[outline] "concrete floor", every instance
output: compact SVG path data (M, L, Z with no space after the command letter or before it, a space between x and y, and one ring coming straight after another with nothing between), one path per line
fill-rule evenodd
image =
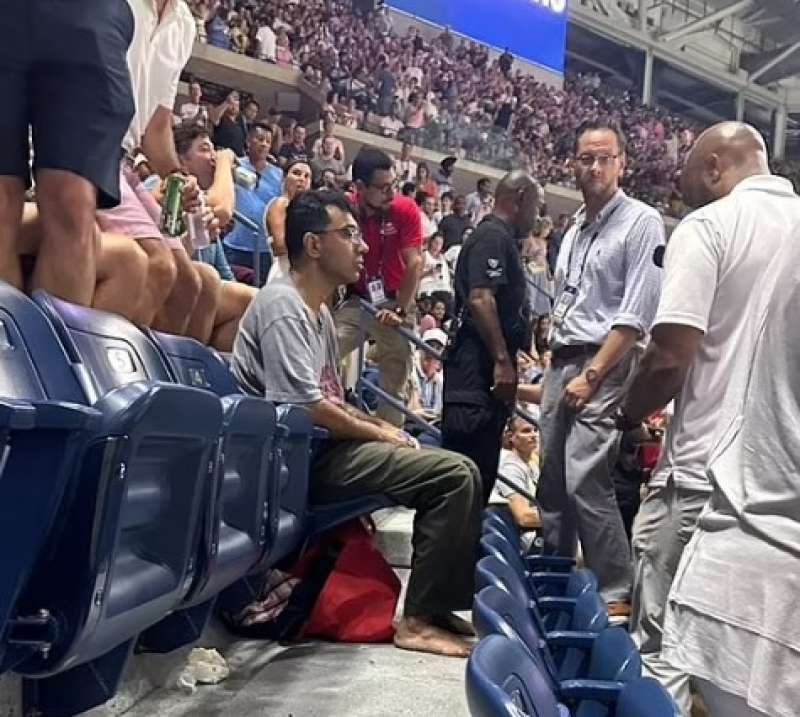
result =
M398 650L390 645L356 645L313 642L287 647L264 641L232 641L213 625L200 644L218 647L232 669L229 678L217 686L199 686L194 694L188 695L175 686L184 658L178 655L158 659L153 656L136 656L126 682L126 688L114 703L91 712L97 717L229 717L429 717L468 717L464 688L465 660L430 656ZM396 568L405 588L410 560L411 511L394 509L373 515L379 530L378 541L389 562Z

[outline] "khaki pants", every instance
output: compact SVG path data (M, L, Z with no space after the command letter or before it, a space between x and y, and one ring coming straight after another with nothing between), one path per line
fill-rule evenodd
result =
M478 470L471 461L458 454L438 449L415 450L378 442L335 441L315 459L312 470L311 489L312 502L318 504L353 499L371 493L383 493L401 505L416 511L412 541L413 552L405 608L406 616L429 616L470 609L473 600L475 567L482 506L482 489Z
M709 497L710 493L676 486L671 475L665 485L652 488L643 502L634 523L632 543L634 562L634 582L630 628L633 639L640 651L645 672L660 681L673 697L684 715L689 715L691 707L690 678L661 658L664 614L670 589L683 552L695 529L698 518Z
M370 316L365 316L365 338L376 341L380 373L379 386L388 394L405 404L407 399L405 392L407 382L411 374L413 358L413 345L394 329L382 325ZM359 327L362 316L358 298L354 298L347 301L337 309L334 315L340 352L340 356L345 357L358 347ZM388 422L399 427L403 425L405 417L402 412L390 406L385 401L379 401L378 415ZM413 330L413 324L409 316L403 324L405 329Z

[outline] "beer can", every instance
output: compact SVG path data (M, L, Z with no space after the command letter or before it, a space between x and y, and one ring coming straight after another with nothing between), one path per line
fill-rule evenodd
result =
M195 249L201 249L210 245L210 238L207 227L204 220L204 211L206 207L206 202L205 195L202 191L199 196L200 202L200 207L193 213L185 215L185 221L188 237Z
M233 169L233 174L234 182L239 186L247 190L251 191L255 189L258 183L258 174L240 165L236 165Z
M182 200L183 191L187 180L182 175L174 174L167 177L162 206L160 229L163 234L172 237L181 236L185 230L183 219Z

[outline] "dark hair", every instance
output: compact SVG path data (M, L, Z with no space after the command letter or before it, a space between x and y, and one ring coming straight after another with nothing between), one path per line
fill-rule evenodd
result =
M284 177L288 176L288 175L292 168L299 164L303 164L309 167L312 171L313 176L313 169L309 160L300 158L294 158L284 167L283 171Z
M258 109L260 110L260 104L255 98L251 97L244 103L244 107L251 104L255 104Z
M414 196L416 186L414 182L408 181L402 184L401 189L401 195L408 197Z
M310 190L299 194L289 203L286 213L286 225L285 236L290 264L295 267L304 252L304 237L306 233L325 231L331 219L327 210L331 207L337 208L343 212L352 213L352 207L343 193L327 190Z
M249 125L247 132L248 136L255 133L256 130L263 130L273 136L273 131L271 126L264 122L258 121Z
M446 198L452 201L454 201L454 193L451 191L444 191L440 196L440 200L444 200Z
M627 140L624 133L619 125L610 121L595 119L591 119L583 122L578 128L576 132L574 151L577 153L578 144L581 137L588 132L593 131L601 131L603 130L612 132L616 137L621 155L627 152Z
M353 180L362 182L366 185L371 184L375 172L383 170L388 171L393 168L393 160L388 154L379 149L368 147L363 147L359 152L355 158L352 165L352 174Z
M210 137L208 130L201 126L193 122L185 122L175 128L173 134L176 150L179 156L184 155L190 150L192 145L196 139L203 137Z
M479 189L484 186L489 185L491 184L491 180L486 177L482 177L484 178L480 178L477 182L477 188Z

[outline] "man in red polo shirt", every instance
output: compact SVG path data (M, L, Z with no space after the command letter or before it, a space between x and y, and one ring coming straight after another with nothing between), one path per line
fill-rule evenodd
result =
M375 340L379 358L380 388L405 404L405 389L412 367L412 345L391 327L402 326L413 330L414 303L422 269L422 229L419 209L412 199L394 194L395 180L392 157L377 149L363 148L352 163L352 175L356 185L356 193L353 199L359 224L369 251L365 258L365 267L358 282L348 288L348 299L334 312L341 355L346 356L357 348L360 314L359 299L366 299L381 309L376 318L367 320L367 338ZM379 417L400 427L405 419L402 413L381 400L378 411Z

